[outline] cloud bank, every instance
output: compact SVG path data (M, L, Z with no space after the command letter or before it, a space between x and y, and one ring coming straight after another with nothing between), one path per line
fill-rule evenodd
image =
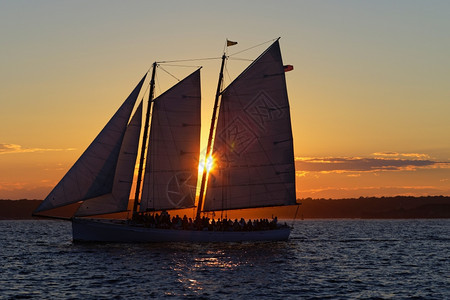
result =
M428 155L416 153L407 153L403 154L394 152L380 152L372 154L375 157L296 157L295 161L296 169L299 175L305 172L315 172L328 173L333 172L337 173L352 172L369 172L392 171L414 171L421 168L450 168L450 162L441 162L430 159Z
M20 145L14 144L10 144L0 143L0 155L5 154L26 153L42 152L59 151L72 151L76 149L74 148L60 149L40 148L24 148Z

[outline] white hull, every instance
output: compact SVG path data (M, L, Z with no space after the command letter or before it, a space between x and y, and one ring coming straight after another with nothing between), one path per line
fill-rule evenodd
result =
M199 231L187 230L165 229L148 228L129 224L125 221L92 219L72 219L73 238L74 242L117 242L140 243L165 242L233 242L256 241L278 241L287 240L290 234L291 228L287 227L273 230L249 231L239 231L235 232L225 231Z

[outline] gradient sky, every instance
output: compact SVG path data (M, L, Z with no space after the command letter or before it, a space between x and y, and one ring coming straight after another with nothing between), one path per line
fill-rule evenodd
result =
M228 49L231 54L279 37L285 63L294 65L294 71L287 73L295 146L298 197L329 198L405 195L450 195L450 1L347 1L32 1L10 0L0 2L0 199L44 198L99 132L142 76L151 67L152 61L220 57L226 37L240 43ZM220 63L217 59L189 64L202 65L203 121L202 138L205 143ZM230 60L227 65L226 85L249 63L241 60ZM157 94L177 82L163 72L159 72ZM235 57L253 59L266 48L266 44ZM174 68L169 71L180 78L193 68Z

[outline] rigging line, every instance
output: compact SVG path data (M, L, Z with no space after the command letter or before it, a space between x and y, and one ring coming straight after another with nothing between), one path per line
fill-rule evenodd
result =
M170 63L177 62L194 61L211 60L222 59L220 58L222 57L214 57L210 58L204 58L192 59L176 60L162 61L156 63L160 64Z
M176 79L178 82L182 81L175 76L166 70L162 67L160 65L160 69L167 73L169 75Z
M158 96L159 95L163 92L161 92L160 82L158 76L158 74L156 74L155 77L155 82L157 82L159 92ZM154 99L150 100L153 102ZM156 98L155 96L154 98Z
M235 53L234 54L230 54L229 57L233 56L238 54L252 49L258 47L267 43L272 42L278 39L277 37L276 39L272 39L267 41L254 46L243 50Z
M248 61L253 62L254 60L255 59L250 59L242 58L232 57L234 58L230 58L230 60L244 61Z
M230 83L232 82L232 80L230 74L229 74L227 66L225 64L224 70L225 68L225 72L227 76Z
M144 100L145 96L146 96L148 91L149 91L150 85L151 84L145 85L146 87L144 93L142 95L142 100Z
M295 214L291 224L291 227L295 226L294 225L295 220L296 220L300 205L302 204L300 203L298 203L297 206Z
M195 65L184 65L168 64L164 64L164 66L175 67L189 67L196 68L200 68L203 66Z

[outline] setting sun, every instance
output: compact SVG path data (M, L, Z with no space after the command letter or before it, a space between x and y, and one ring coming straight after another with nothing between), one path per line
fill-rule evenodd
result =
M212 156L209 156L206 161L206 171L209 173L212 169L214 165L214 161ZM203 160L201 160L199 164L198 171L199 173L203 173L205 166L205 161Z

